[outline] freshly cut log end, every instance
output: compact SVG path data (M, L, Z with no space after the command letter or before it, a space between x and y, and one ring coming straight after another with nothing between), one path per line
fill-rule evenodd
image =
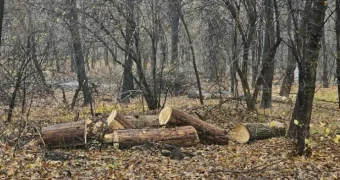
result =
M267 139L275 137L285 136L286 132L285 124L277 122L273 121L275 122L267 123L269 124L261 123L237 124L230 134L233 139L240 143L247 143L253 141Z
M168 107L164 107L160 113L159 114L159 125L163 126L167 124L170 119L172 112L172 108Z
M117 111L115 110L113 110L107 119L107 124L109 127L113 125L113 123L117 123L121 126L118 128L122 128L123 130L124 127L116 121L115 121L114 117L115 118L117 114Z
M133 129L117 130L110 134L105 134L103 141L106 143L110 143L119 144L119 147L122 148L130 147L134 145L144 144L151 142L157 142L176 145L181 146L190 146L198 144L200 142L195 128L191 126L184 126L182 127L173 128L143 129Z
M115 110L113 110L107 120L107 124L109 128L113 130L124 129L133 129L137 127L132 123L126 120L126 118Z
M237 124L239 125L236 125L232 132L230 132L231 136L238 142L241 143L246 143L248 142L250 138L250 134L247 127L241 124Z
M86 123L83 119L83 121L77 121L75 122L58 124L42 128L42 137L46 145L51 148L66 148L71 147L82 146L86 144L86 138L87 134L86 127Z

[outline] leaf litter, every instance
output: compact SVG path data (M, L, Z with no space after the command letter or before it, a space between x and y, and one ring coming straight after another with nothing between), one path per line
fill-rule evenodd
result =
M162 155L162 149L157 147L147 149L138 147L122 150L117 150L111 146L95 147L88 149L72 149L46 150L39 142L39 137L35 136L33 140L24 143L19 148L15 148L15 140L10 143L0 142L0 179L7 179L283 179L340 179L340 160L339 143L335 140L340 133L340 128L339 112L336 107L322 102L316 102L313 112L313 117L310 140L312 148L311 158L295 156L294 151L295 146L293 141L283 138L275 138L253 142L246 144L238 144L231 140L228 146L212 145L201 145L179 149L193 156L185 156L179 160ZM169 105L178 107L206 121L217 125L229 130L241 122L268 122L274 120L289 123L292 105L284 104L275 104L271 110L260 109L256 112L247 112L240 103L237 108L236 102L228 102L218 107L218 100L206 100L206 105L200 106L198 101L181 97L175 97L168 101ZM51 108L50 112L54 112L54 117L48 116L52 114L47 110L31 115L39 121L29 122L39 126L50 124L71 121L72 117L67 120L60 119L59 115L73 117L72 112L66 113ZM125 113L141 113L141 108L130 104ZM25 134L34 134L34 127L29 126ZM15 139L17 135L9 136ZM43 119L51 119L46 121Z

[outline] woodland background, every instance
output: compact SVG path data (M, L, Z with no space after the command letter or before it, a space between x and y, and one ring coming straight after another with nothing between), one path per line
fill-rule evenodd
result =
M270 0L105 0L28 0L7 1L0 0L1 39L0 58L0 163L0 177L34 177L38 178L57 177L105 177L109 174L113 178L193 178L202 177L229 178L286 176L292 178L325 177L338 179L340 170L338 147L339 136L340 78L340 18L339 0L286 0L282 1ZM195 157L181 161L170 160L158 155L139 150L114 151L108 147L101 153L96 146L86 150L61 150L68 155L68 161L45 161L46 149L33 143L40 128L52 124L72 121L76 118L91 118L110 113L113 108L119 110L124 114L143 114L162 108L166 105L177 107L202 119L203 114L208 116L204 120L230 130L236 123L265 122L277 120L288 125L287 138L276 138L243 145L232 142L229 146L203 145L186 150L195 152ZM272 101L276 95L292 99L293 103L277 103ZM188 92L196 91L198 100L187 97ZM208 93L216 95L216 99L207 98ZM80 167L85 161L86 167Z

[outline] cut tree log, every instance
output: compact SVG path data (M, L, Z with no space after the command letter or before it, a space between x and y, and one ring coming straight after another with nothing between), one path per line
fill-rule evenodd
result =
M86 145L87 137L87 125L86 121L82 120L83 121L77 121L75 122L58 124L42 128L42 137L46 145L51 148L64 148L80 146Z
M200 98L199 95L199 91L197 90L189 90L188 93L188 98L198 99ZM211 99L212 95L211 93L206 92L202 92L203 99Z
M166 129L168 128L150 129L133 129L117 130L110 134L106 134L104 137L103 142L108 143L114 143L119 145L119 148L126 148L135 145L157 142L175 145L178 146L192 146L197 144L200 142L195 128L191 126L184 126L182 127L172 128Z
M293 103L293 100L291 98L282 96L272 96L272 102L280 103L284 103L285 105L285 103L289 104Z
M126 120L126 118L115 110L114 109L107 120L108 125L110 128L111 129L135 129L136 127L135 125L130 122Z
M238 142L241 143L247 143L253 141L266 139L276 137L285 136L286 132L286 128L284 124L279 122L274 121L268 124L264 123L258 123L240 124L236 125L234 129L231 131L230 136Z
M209 143L219 144L223 145L228 144L228 140L227 131L221 128L215 126L209 123L203 121L185 112L175 108L168 107L164 107L161 111L159 115L159 124L162 125L173 126L190 125L194 127L198 132L199 138L205 142L206 143L211 144Z
M214 92L211 92L213 93L207 92L202 92L202 95L204 99L218 99L222 98L233 99L237 100L239 98L235 98L229 91L223 91L219 92L218 91ZM198 90L189 90L188 93L188 98L199 99L199 94Z
M140 129L148 127L159 127L159 122L158 117L160 116L156 115L141 115L139 116L123 116L124 119L127 119L125 120L132 123L130 124L134 124L134 126L138 129Z
M132 116L124 116L119 113L115 110L110 114L110 115L107 120L107 122L109 129L113 130L126 129L139 129L149 127L157 127L159 126L158 119L158 115L152 115Z

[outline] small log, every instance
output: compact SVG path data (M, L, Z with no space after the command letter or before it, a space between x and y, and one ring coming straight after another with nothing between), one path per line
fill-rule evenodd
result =
M139 129L149 127L157 127L159 126L158 119L158 115L153 115L133 116L124 116L119 113L115 110L110 114L110 115L107 120L108 127L112 130L127 129Z
M291 98L283 96L272 96L272 102L280 103L289 104L293 103L293 100Z
M123 117L124 116L120 114L115 110L113 110L107 120L107 122L108 126L112 129L135 129L136 127L135 125L128 121Z
M188 93L188 98L198 99L200 98L199 95L199 91L197 90L189 90ZM202 92L203 99L211 99L212 95L211 93L206 92Z
M87 123L83 120L81 121L77 121L75 122L58 124L42 128L42 137L46 145L51 148L64 148L80 146L86 145L87 127Z
M138 129L140 129L148 127L159 127L159 122L158 117L160 116L156 115L143 115L139 116L123 116L124 119L132 124Z
M190 125L194 127L198 132L200 139L203 139L207 143L221 144L222 145L228 144L228 140L227 131L223 129L203 121L185 112L178 109L168 107L164 107L160 113L159 118L159 124L162 125L178 126L179 125Z
M182 127L173 128L165 129L167 128L151 129L133 129L117 130L110 134L106 134L104 137L103 142L108 143L117 143L120 148L124 148L129 147L134 145L138 145L153 142L158 142L180 146L191 146L195 145L199 143L199 139L195 128L191 126L184 126Z
M223 91L219 92L218 91L210 93L211 92L204 92L203 90L202 95L204 99L216 99L225 98L232 99L234 98L232 94L231 93L227 91ZM189 90L188 93L188 98L199 99L199 91L197 90Z
M230 134L233 139L240 143L247 143L253 141L266 139L276 137L285 136L286 132L286 129L284 124L283 123L272 121L274 122L268 123L270 124L260 123L239 124L235 126L235 127Z

